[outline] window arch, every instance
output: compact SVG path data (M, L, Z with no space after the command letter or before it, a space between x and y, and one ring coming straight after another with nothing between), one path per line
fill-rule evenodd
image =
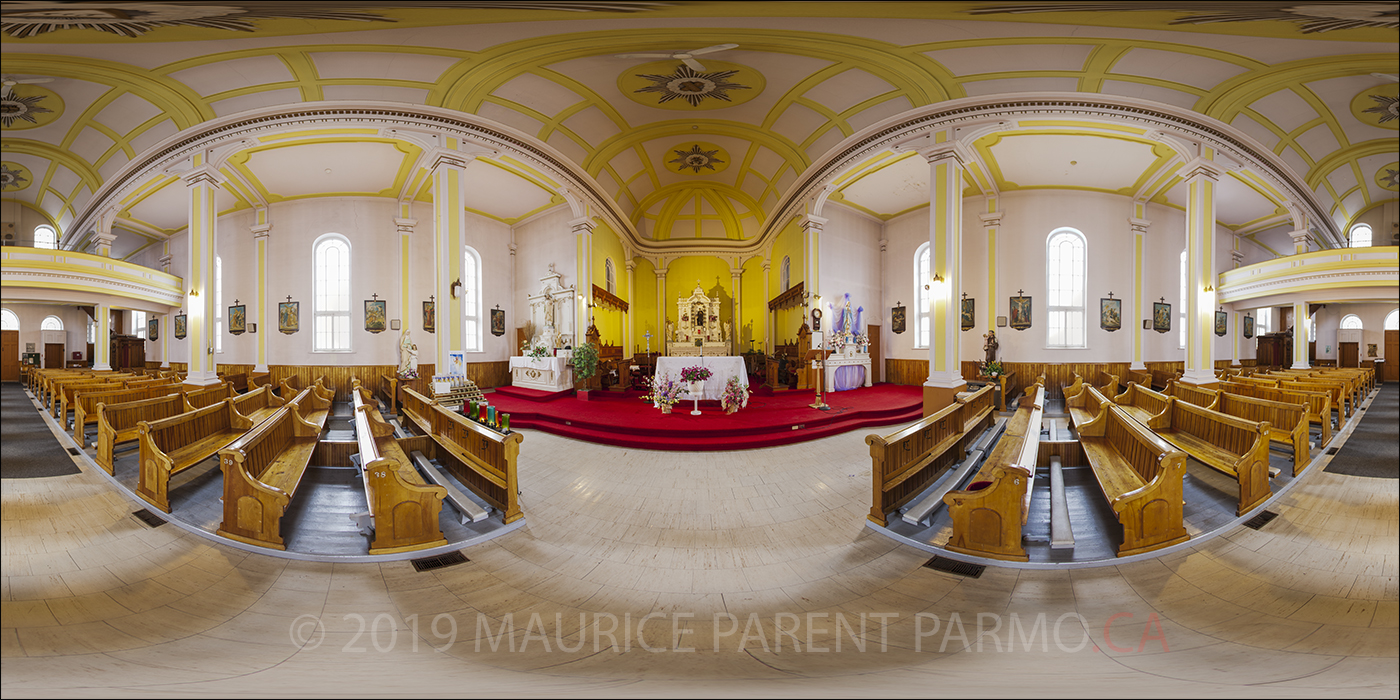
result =
M1180 255L1179 294L1176 317L1176 322L1178 326L1179 348L1184 350L1186 346L1186 320L1185 315L1187 303L1187 251L1183 250Z
M1348 314L1342 318L1340 325L1340 329L1354 329L1359 330L1363 329L1363 323L1357 314Z
M53 227L46 225L38 225L34 231L34 248L57 249L57 234Z
M464 250L464 259L462 271L462 302L464 317L464 328L463 349L467 352L484 352L481 300L482 293L481 282L481 263L479 254L468 245ZM607 272L612 272L610 266Z
M58 316L50 315L41 322L40 330L45 330L60 331L64 330L63 322Z
M1383 330L1400 330L1400 308L1392 311L1384 318Z
M1368 224L1358 223L1351 228L1349 233L1350 243L1350 247L1356 248L1361 247L1370 247L1372 244L1372 229Z
M320 236L313 245L313 352L347 352L351 351L350 336L350 243L344 236L332 233Z
M20 330L19 321L17 315L9 309L0 309L0 330Z
M1046 245L1047 267L1046 275L1048 298L1047 348L1087 348L1085 324L1087 241L1080 231L1066 227L1054 230L1048 235Z
M790 258L786 255L782 261L780 267L780 282L779 280L780 291L785 291L790 288L790 270L791 272Z
M614 262L610 257L605 260L605 289L611 294L616 294L616 274Z
M915 334L914 339L916 348L929 348L931 331L930 298L929 282L931 275L931 250L928 242L923 242L916 251L914 275L915 291Z

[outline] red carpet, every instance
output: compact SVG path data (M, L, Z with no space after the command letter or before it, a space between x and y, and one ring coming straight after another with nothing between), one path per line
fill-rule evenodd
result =
M879 384L872 387L825 395L831 409L823 412L807 406L815 400L813 391L779 391L770 396L750 396L748 407L728 416L716 402L700 401L702 416L690 416L691 402L677 403L672 414L666 416L642 399L639 392L592 392L589 401L570 396L504 386L485 396L490 404L511 415L511 427L538 430L590 442L625 447L671 451L707 451L749 449L797 443L864 428L908 422L922 418L922 387Z

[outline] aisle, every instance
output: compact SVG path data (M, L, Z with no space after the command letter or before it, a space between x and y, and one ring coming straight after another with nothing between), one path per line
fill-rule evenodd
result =
M40 478L75 474L80 471L69 452L63 447L39 413L38 409L22 385L16 382L0 382L0 478Z

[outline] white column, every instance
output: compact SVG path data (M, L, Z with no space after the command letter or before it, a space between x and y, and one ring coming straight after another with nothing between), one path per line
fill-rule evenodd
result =
M1293 241L1295 247L1294 254L1300 254L1307 253L1309 248L1309 232L1305 229L1294 230L1289 234Z
M773 328L775 324L775 313L766 313L765 318L764 341L763 352L767 355L773 352ZM772 299L771 288L771 254L765 254L762 266L765 304Z
M740 347L741 317L741 287L743 270L742 266L731 268L731 276L733 308L730 340L731 344L731 353L735 355L741 355L745 349Z
M189 190L188 267L184 278L187 306L188 369L185 383L200 386L218 384L214 355L215 340L215 293L216 227L217 219L216 198L219 180L218 172L205 162L203 154L194 156L194 169L182 176Z
M1240 346L1242 315L1239 311L1231 311L1231 324L1228 330L1232 339L1232 366L1237 367L1241 366L1240 357ZM1232 268L1236 269L1242 266L1244 255L1239 248L1239 237L1235 236L1234 248L1231 252L1232 262Z
M110 362L110 325L111 307L107 304L99 303L95 305L96 323L94 342L93 370L108 370L112 369Z
M966 386L962 377L959 345L960 311L955 305L960 296L962 181L965 160L954 143L941 143L918 151L928 161L930 168L930 225L931 279L924 282L930 285L930 305L931 333L929 348L930 374L924 386L938 390L948 401L938 400L943 406L951 402L951 394ZM925 390L925 414L942 407L930 405L930 393Z
M401 305L400 316L402 328L411 332L421 328L421 307L415 312L411 284L411 238L417 223L416 219L404 217L395 217L394 224L399 235L400 289ZM401 206L401 212L407 214L411 209L411 203L403 202Z
M996 332L997 293L999 248L998 241L998 229L1005 212L997 210L997 197L988 197L988 211L979 215L986 237L988 269L987 297L983 303L985 311L987 331Z
M594 226L592 219L586 216L569 221L576 243L577 294L575 300L575 311L574 345L578 346L586 342L585 333L593 322L591 308L593 291L592 272L592 237Z
M822 308L822 297L820 285L820 238L825 224L828 220L822 217L809 214L801 220L800 225L804 233L804 287L806 292L811 295L812 308ZM819 347L820 338L824 338L829 334L830 324L835 320L828 317L824 319L823 327L820 332L814 331L811 337L812 348ZM801 354L810 348L799 348ZM814 360L812 367L817 366Z
M1219 167L1207 160L1199 158L1185 165L1183 172L1187 187L1187 289L1185 370L1182 377L1184 382L1194 384L1208 384L1217 382L1214 369L1213 340L1214 286L1217 282L1214 253L1215 208L1214 203L1215 191L1221 172Z
M433 177L434 247L434 274L436 295L435 374L446 373L448 353L463 348L463 312L462 299L453 296L453 285L461 281L466 222L464 169L474 156L448 149L440 149L432 156L430 169Z
M1128 221L1133 237L1134 247L1133 284L1128 303L1128 320L1132 343L1132 360L1130 370L1146 370L1143 357L1144 335L1142 321L1144 317L1143 274L1144 237L1151 222L1142 217L1145 207L1142 203L1135 202L1133 206L1134 214Z
M168 369L170 366L170 357L169 348L170 338L173 332L172 320L174 315L168 312L162 315L161 324L161 335L160 339L162 360L160 367ZM169 274L173 256L168 253L170 243L166 242L163 247L167 253L158 259L162 271Z
M1293 363L1290 369L1311 369L1309 361L1307 324L1308 316L1308 302L1303 301L1293 303Z
M97 228L94 234L97 254L102 257L111 257L111 246L116 237L112 230L116 215L116 209L108 209L99 216L97 222Z
M633 310L636 304L637 296L635 289L635 273L636 263L631 251L627 252L626 269L628 308L623 317L623 354L625 358L631 358L635 355L634 340L634 331Z
M267 372L267 340L272 330L267 326L266 319L276 317L267 312L267 246L272 225L266 221L266 208L259 208L257 214L259 223L251 228L257 261L257 285L252 306L254 316L248 321L257 323L256 346L257 361L254 372Z
M667 354L666 315L668 306L666 294L666 280L667 270L662 266L666 263L663 259L657 258L655 273L656 279L657 317L657 325L659 337L658 342L658 352L663 355Z

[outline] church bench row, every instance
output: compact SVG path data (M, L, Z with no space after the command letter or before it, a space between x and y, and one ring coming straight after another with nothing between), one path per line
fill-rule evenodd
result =
M1264 387L1300 391L1326 392L1331 398L1331 407L1336 413L1336 425L1340 428L1350 414L1348 410L1349 397L1345 383L1338 381L1317 381L1296 379L1291 376L1280 376L1257 374L1250 377L1239 378L1235 381Z
M138 376L133 378L115 382L107 382L100 384L79 384L66 386L60 399L59 411L56 417L62 426L67 427L69 411L73 411L75 418L78 405L83 395L101 392L136 389L163 385L168 386L173 384L175 380L170 380L151 377ZM95 408L95 403L89 403L90 407Z
M1293 450L1294 475L1298 475L1310 460L1308 434L1308 411L1306 405L1285 403L1229 394L1213 386L1208 389L1174 381L1165 394L1201 407L1253 421L1268 423L1271 441L1288 446Z
M227 399L215 405L151 422L141 421L137 427L140 453L139 478L136 492L139 497L165 512L171 512L169 500L169 482L173 476L202 462L212 456L255 426L255 422L237 411L233 399Z
M352 394L355 416L356 441L359 449L360 467L374 532L369 549L370 554L393 553L434 547L447 544L440 527L439 519L446 492L442 487L426 483L393 435L395 429L383 420L371 397L361 388L354 388Z
M1118 406L1104 403L1095 419L1077 427L1080 444L1102 494L1110 505L1122 528L1123 540L1116 555L1123 557L1155 550L1186 541L1190 537L1184 528L1183 485L1186 456L1130 416Z
M102 379L109 379L131 376L129 373L109 371L77 370L45 370L35 379L35 396L47 411L52 411L52 401L53 387L56 382L71 381L88 381Z
M180 392L182 385L175 380L159 380L155 383L147 384L133 388L126 388L104 391L88 391L76 393L73 411L74 417L72 426L74 439L80 445L85 444L85 434L87 425L97 423L97 410L99 404L115 404L157 397Z
M868 519L882 526L887 526L887 516L923 491L952 465L962 460L965 455L964 437L969 418L981 411L975 400L971 403L955 402L909 426L887 436L869 435L865 438L872 460L872 505ZM991 392L992 386L986 385L976 393ZM989 420L990 412L983 420Z
M1231 394L1250 397L1288 404L1297 404L1305 406L1308 423L1319 426L1320 431L1319 448L1325 447L1330 443L1332 424L1331 394L1325 392L1305 391L1281 389L1240 382L1234 380L1221 382L1217 385L1220 390Z
M952 551L1004 560L1027 561L1028 557L1022 544L1022 532L1028 518L1035 469L1037 463L1045 394L1044 386L1036 384L1028 388L1025 398L1009 420L996 446L964 490L950 492L944 495L953 531L946 548Z
M69 404L73 402L73 393L78 390L100 391L126 388L124 377L112 379L76 379L62 380L54 383L47 407L51 416L60 421L60 425L66 425L67 412Z
M273 393L270 386L260 386L259 388L241 395L236 396L232 399L234 407L237 411L250 419L256 424L261 422L271 416L280 407L287 402Z
M1112 396L1118 394L1119 382L1119 376L1105 371L1100 371L1097 376L1094 385L1104 396ZM1078 373L1074 373L1072 383L1063 388L1062 392L1066 400L1078 395L1084 388L1087 382Z
M285 405L277 407L267 419L219 451L220 466L223 476L223 518L217 534L245 543L285 550L280 524L290 502L294 498L317 445L322 426L303 417L303 404L312 411L320 398L309 387Z
M213 387L191 391L186 388L178 392L155 398L112 404L99 403L97 407L98 427L95 461L110 474L114 472L114 451L116 446L137 439L139 423L151 422L175 416L231 398L235 394L229 385L221 384Z
M297 375L290 375L281 381L278 391L278 396L283 399L296 397L304 390L309 388L328 402L334 400L335 392L326 386L326 378L322 375L309 385Z
M1293 370L1285 369L1271 371L1254 375L1259 379L1335 385L1340 385L1342 389L1337 397L1346 409L1343 418L1349 417L1355 413L1364 394L1363 383L1359 377L1324 372L1313 370Z
M460 482L500 512L506 524L524 517L518 499L518 458L523 435L518 432L501 434L440 406L412 389L405 387L402 391L403 399L402 410L407 421L405 427L410 427L419 434L431 437L436 449L435 454L441 464Z
M59 408L65 395L66 390L71 397L71 389L76 386L90 386L106 384L115 384L120 388L123 380L134 379L135 375L125 373L104 375L59 377L48 380L44 396L42 400L46 409L53 417L57 418Z

